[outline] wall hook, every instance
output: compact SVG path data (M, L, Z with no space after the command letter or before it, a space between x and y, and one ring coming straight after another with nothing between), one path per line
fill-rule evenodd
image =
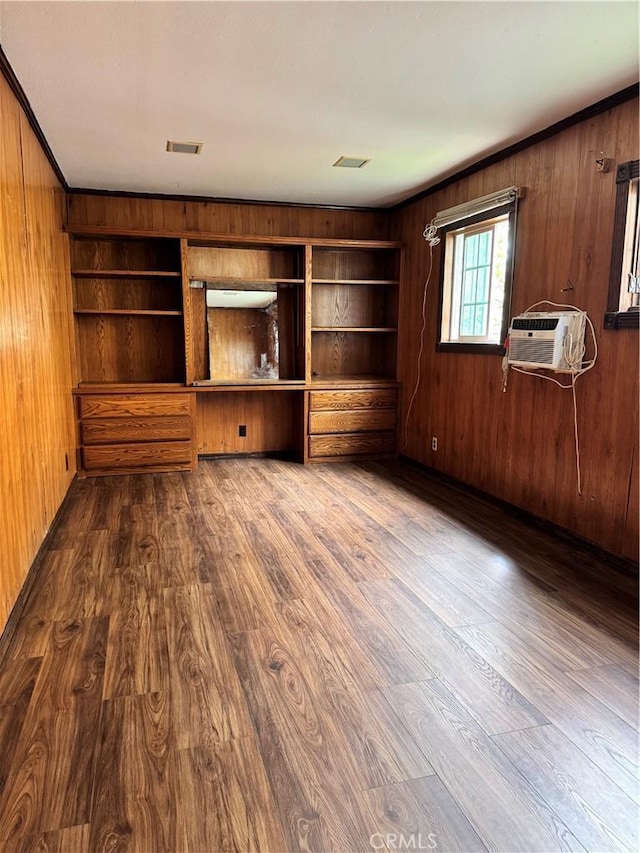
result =
M567 286L561 289L561 293L572 291L574 290L574 286L572 282L571 281L567 279Z

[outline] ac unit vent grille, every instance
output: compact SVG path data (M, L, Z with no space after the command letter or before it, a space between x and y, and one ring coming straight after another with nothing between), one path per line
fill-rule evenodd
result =
M552 331L556 329L559 321L558 318L514 318L512 322L512 328L518 330Z
M512 338L510 345L510 361L516 361L531 362L549 364L553 364L554 346L554 339L544 340L532 338Z

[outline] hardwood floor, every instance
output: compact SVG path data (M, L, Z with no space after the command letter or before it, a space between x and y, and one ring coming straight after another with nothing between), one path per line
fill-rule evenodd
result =
M638 584L592 557L516 520L500 510L395 462L305 467L272 460L202 461L197 472L76 481L64 515L39 566L35 584L0 668L0 848L4 851L193 851L199 853L242 851L637 851Z

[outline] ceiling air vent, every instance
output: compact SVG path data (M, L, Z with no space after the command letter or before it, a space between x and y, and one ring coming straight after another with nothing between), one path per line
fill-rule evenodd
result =
M371 159L355 157L343 156L339 157L333 165L334 167L353 168L361 168L371 161L369 160Z
M200 154L202 150L204 143L169 141L167 141L166 151L170 152L190 154Z

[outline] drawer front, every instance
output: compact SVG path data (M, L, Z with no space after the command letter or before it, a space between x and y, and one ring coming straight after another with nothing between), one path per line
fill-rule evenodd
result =
M127 417L125 418L138 417L148 418L164 416L190 416L192 412L192 394L170 394L90 395L80 397L80 419Z
M107 444L133 442L191 440L192 422L190 418L185 416L170 417L89 419L81 424L82 440L83 445Z
M395 408L397 399L397 393L395 389L373 389L369 390L347 390L325 391L310 391L310 411L328 410L333 411L376 408L374 409Z
M93 470L139 468L137 467L169 465L180 463L187 464L191 462L192 443L188 441L180 442L156 442L149 444L123 444L83 447L84 469L89 472Z
M391 430L395 428L396 423L396 411L394 407L387 409L366 409L351 411L327 411L311 412L309 416L309 434L338 433Z
M377 433L354 433L342 435L321 435L309 437L309 456L312 458L338 456L347 456L365 454L378 454L395 452L396 439L395 432L381 432Z

